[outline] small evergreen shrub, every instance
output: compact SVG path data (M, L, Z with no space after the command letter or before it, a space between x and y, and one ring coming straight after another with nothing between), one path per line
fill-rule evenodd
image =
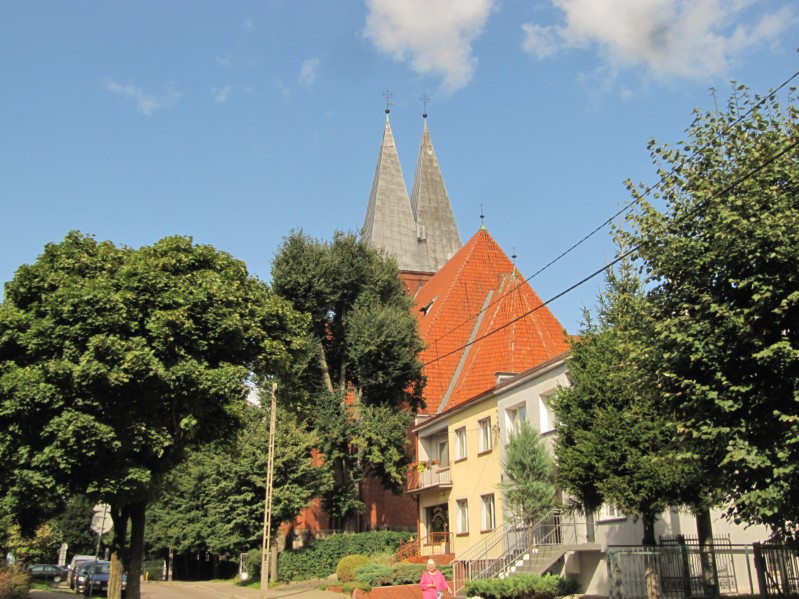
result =
M386 585L388 581L393 569L388 566L372 562L359 567L354 570L356 581L368 584L372 587L382 586Z
M336 569L337 580L341 583L355 582L355 569L369 563L369 558L363 555L356 554L343 557L339 562Z
M367 592L372 590L372 587L366 583L355 580L357 581L348 582L341 585L342 592L346 594L351 596L353 590L358 589Z
M261 575L262 553L262 548L255 548L248 551L245 561L245 566L248 576L248 580L259 580Z

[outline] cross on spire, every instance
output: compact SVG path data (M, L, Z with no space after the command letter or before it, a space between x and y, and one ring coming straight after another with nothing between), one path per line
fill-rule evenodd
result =
M427 118L427 108L426 110L427 105L431 100L432 99L425 94L423 94L420 98L421 103L422 101L423 107L423 118Z
M386 89L382 94L386 99L386 106L385 113L388 114L390 113L390 107L394 104L390 100L391 97L393 97L393 93L390 90Z

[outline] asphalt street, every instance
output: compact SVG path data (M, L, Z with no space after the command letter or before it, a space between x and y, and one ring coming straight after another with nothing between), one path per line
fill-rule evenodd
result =
M208 581L198 582L146 582L141 585L141 599L260 599L260 590L251 588L240 587L230 582ZM279 586L268 589L266 599L343 599L341 594L320 590L318 582L305 582ZM65 587L48 591L35 590L31 592L31 599L65 599L77 596Z

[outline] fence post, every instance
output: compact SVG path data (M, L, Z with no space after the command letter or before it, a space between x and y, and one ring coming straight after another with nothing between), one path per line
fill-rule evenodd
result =
M761 544L756 542L752 544L754 557L754 560L760 596L764 599L768 598L768 591L766 579L765 563Z
M681 560L681 567L683 591L685 597L691 597L692 593L691 586L691 578L689 557L686 548L685 538L684 535L677 535L678 548Z

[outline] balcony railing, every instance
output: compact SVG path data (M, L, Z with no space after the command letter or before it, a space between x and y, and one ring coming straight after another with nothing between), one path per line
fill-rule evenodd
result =
M448 464L426 466L424 469L414 468L410 470L407 483L407 488L408 492L415 492L426 489L440 487L451 487L452 483L451 472Z

